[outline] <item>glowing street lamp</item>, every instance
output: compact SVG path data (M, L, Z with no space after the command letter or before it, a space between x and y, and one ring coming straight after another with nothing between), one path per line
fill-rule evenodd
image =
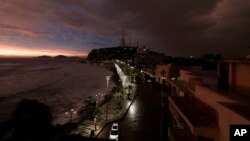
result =
M97 96L95 97L98 97L98 103L102 102L101 101L101 96L102 98L103 94L99 93L95 95Z
M71 123L73 119L73 115L76 115L76 111L72 108L73 109L70 109L69 113L67 110L65 113L66 116L69 116L70 120Z
M107 88L108 88L110 77L111 76L106 76L107 84Z
M97 130L96 125L97 127L97 120L96 115L94 119L95 127L95 132Z
M106 120L108 120L108 106L109 106L107 101L106 110ZM106 76L107 84L107 89L109 85L110 76ZM106 97L107 99L107 94ZM108 94L108 91L107 92Z

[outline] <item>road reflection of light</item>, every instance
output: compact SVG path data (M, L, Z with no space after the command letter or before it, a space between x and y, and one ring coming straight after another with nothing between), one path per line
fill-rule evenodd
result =
M128 85L132 85L130 82L129 76L128 78L123 72L121 68L116 64L115 65L116 69L119 76L122 81L122 85L123 87L127 87Z
M120 67L115 63L115 67L119 76L122 81L122 87L125 88L126 88L130 85L135 86L135 84L132 84L130 78L126 76ZM129 109L128 114L130 118L134 119L136 115L138 108L137 110L137 105L136 101L134 102L133 102ZM129 102L128 102L126 107L130 107L128 106L130 105L132 101L131 101ZM128 94L128 90L127 88L127 92Z
M138 108L137 107L137 103L135 102L134 101L130 107L128 113L129 111L129 117L133 119L135 118Z

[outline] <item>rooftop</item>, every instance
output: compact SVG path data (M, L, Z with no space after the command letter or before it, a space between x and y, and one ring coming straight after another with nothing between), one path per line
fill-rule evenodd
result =
M218 87L209 85L202 85L205 87L215 92L217 93L215 94L221 95L227 98L232 99L233 102L229 103L221 102L220 103L230 109L242 116L249 120L250 120L250 105L249 100L250 102L250 96L236 92L231 92L233 91L219 89Z
M235 104L250 106L249 100L250 102L250 96L237 92L235 92L227 90L219 89L218 87L204 84L201 86L203 86L215 92L220 95L222 95L235 101L236 102Z
M171 97L180 110L181 110L192 124L193 126L200 127L206 126L207 127L217 127L217 116L215 110L208 106L192 96L182 97L174 96L172 97Z
M224 106L228 108L242 116L249 120L250 118L250 105L249 100L250 102L250 96L242 94L238 92L231 92L233 91L219 89L217 85L217 75L215 71L203 71L200 69L190 69L192 70L187 69L186 71L190 74L194 76L202 79L202 84L198 84L205 87L219 95L225 96L227 98L232 99L233 103L223 103L221 102ZM199 109L195 108L190 114L188 110L188 109L194 107L196 107L189 104L190 100L185 101L180 98L175 98L175 102L179 104L177 105L184 111L190 116L189 118L191 121L193 116L199 116L194 114L197 112L199 113ZM173 80L175 81L170 81L174 83L173 84L182 89L185 89L185 82L181 82L181 80ZM229 60L225 62L233 62L250 63L250 60ZM205 113L201 113L205 116L207 114ZM199 106L201 110L203 108ZM183 106L181 105L185 105L185 107Z
M239 93L226 90L219 89L216 82L217 80L215 71L192 71L194 72L189 72L192 74L204 80L202 82L202 86L203 86L215 92L220 95L222 95L235 101L235 103L229 103L225 104L225 102L223 105L248 119L250 119L250 105L249 100L250 102L250 96ZM230 62L239 62L250 63L250 60L233 60Z
M235 112L242 116L248 120L250 120L250 105L244 105L237 103L231 103L221 102L219 103L225 106Z

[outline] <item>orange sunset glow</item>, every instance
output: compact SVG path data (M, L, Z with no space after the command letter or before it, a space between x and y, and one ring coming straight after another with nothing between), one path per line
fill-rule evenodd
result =
M61 50L55 49L57 50L47 49L41 49L43 48L37 49L33 49L22 47L16 47L12 46L0 45L0 56L3 57L33 57L46 55L49 56L55 56L59 55L72 56L87 56L88 53L86 52L75 51L67 50Z

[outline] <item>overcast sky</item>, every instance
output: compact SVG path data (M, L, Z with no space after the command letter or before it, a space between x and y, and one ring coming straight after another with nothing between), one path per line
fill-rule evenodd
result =
M127 37L131 37L134 46L138 40L139 45L145 45L153 50L174 56L187 56L192 55L197 56L201 56L205 53L219 53L226 57L234 57L245 56L248 52L248 48L250 45L250 0L0 0L0 55L2 50L23 50L67 53L76 54L86 54L94 48L118 46L122 28L126 32Z

